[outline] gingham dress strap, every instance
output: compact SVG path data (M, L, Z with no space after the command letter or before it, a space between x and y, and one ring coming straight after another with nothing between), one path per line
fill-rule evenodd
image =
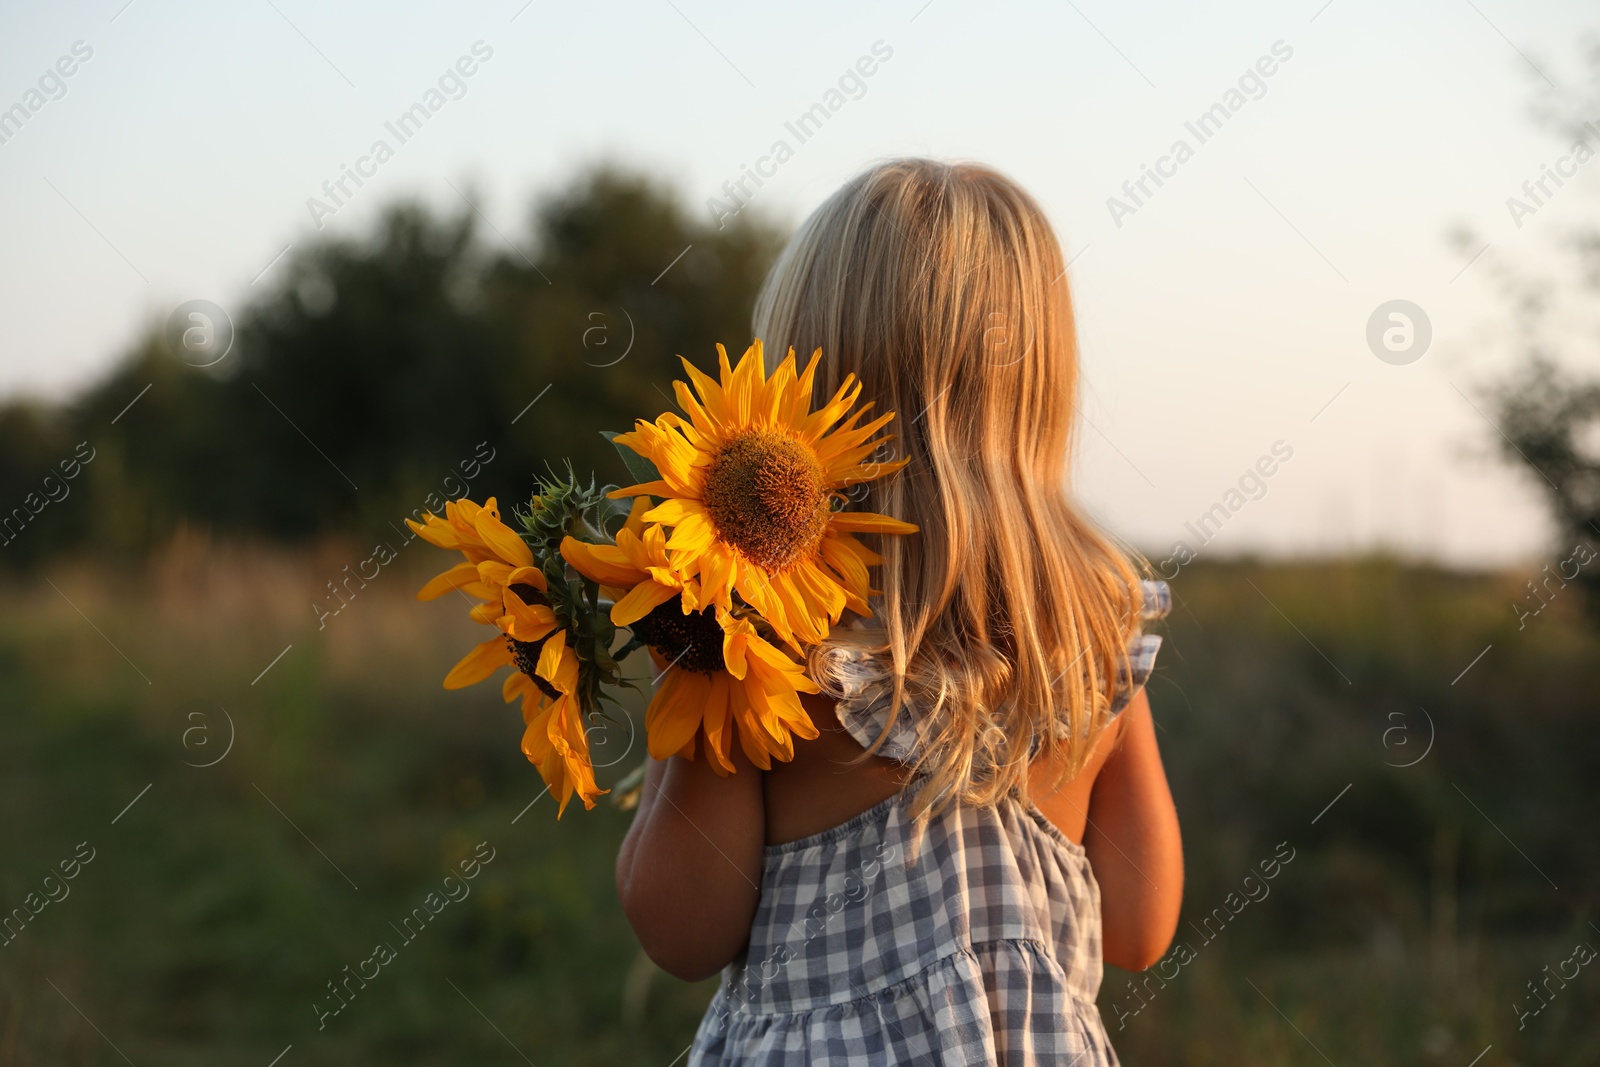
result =
M1128 673L1131 678L1124 677L1112 702L1111 713L1115 715L1125 708L1134 696L1150 679L1162 641L1161 635L1147 633L1142 629L1128 645ZM1171 594L1169 585L1163 580L1142 580L1142 596L1141 621L1146 624L1165 618L1171 611Z
M890 685L866 654L840 649L836 662L843 694L834 707L842 727L865 749L870 749L882 739L876 754L895 760L908 761L918 749L930 724L906 707L889 722ZM1110 715L1119 714L1151 677L1162 637L1142 630L1129 643L1127 666L1111 702ZM1171 591L1167 583L1159 580L1141 581L1141 621L1146 624L1160 620L1171 612Z

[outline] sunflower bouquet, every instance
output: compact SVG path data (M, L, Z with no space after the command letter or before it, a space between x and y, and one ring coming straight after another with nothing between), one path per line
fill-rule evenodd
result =
M469 614L499 632L468 653L444 678L447 690L475 684L510 666L501 690L507 702L520 700L525 727L521 748L559 801L558 817L575 792L589 809L598 795L588 737L621 688L641 686L620 668L628 654L648 648L656 686L643 720L650 757L705 758L721 776L734 772L733 745L760 769L794 757L794 739L817 736L799 695L818 691L804 670L805 649L826 637L845 610L869 615L870 567L882 561L857 534L913 534L915 525L878 514L844 511L845 490L898 471L906 461L868 462L893 412L863 422L873 404L857 406L862 385L850 374L826 404L812 411L812 392L820 350L800 372L792 350L768 378L759 339L733 367L719 344L719 377L714 379L683 359L690 382L673 382L680 409L609 435L637 483L626 487L583 485L573 474L541 480L514 530L491 497L481 506L463 497L411 526L420 537L465 559L426 584L418 597L429 600L454 590L478 602Z

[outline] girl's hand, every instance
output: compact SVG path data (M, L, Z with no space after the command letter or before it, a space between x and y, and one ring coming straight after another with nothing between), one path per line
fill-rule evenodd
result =
M735 744L733 752L736 773L720 778L703 758L691 761L675 756L648 765L635 820L622 845L617 863L617 887L622 906L646 954L666 972L690 982L711 976L737 957L747 944L760 894L765 836L762 774Z

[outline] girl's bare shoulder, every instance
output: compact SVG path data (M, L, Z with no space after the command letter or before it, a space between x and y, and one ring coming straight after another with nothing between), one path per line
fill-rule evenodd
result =
M825 831L845 822L899 792L905 781L904 765L879 756L866 756L861 746L840 724L831 700L825 697L806 695L801 699L820 735L812 741L796 739L794 760L774 764L765 774L767 844L784 844Z
M1101 770L1119 742L1126 725L1139 710L1148 706L1141 687L1123 711L1101 730L1083 768L1075 777L1065 777L1058 754L1042 753L1030 769L1029 797L1038 809L1073 842L1081 844L1085 833L1089 807L1095 783Z

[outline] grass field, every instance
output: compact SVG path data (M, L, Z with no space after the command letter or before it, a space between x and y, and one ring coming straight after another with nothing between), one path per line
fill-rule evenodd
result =
M684 985L654 971L639 953L616 904L610 864L629 817L605 804L561 819L517 747L521 720L492 687L446 694L439 678L481 634L457 603L413 601L419 582L449 561L423 544L408 547L320 628L313 605L367 553L354 544L289 554L185 538L139 565L63 560L4 584L0 639L0 909L30 914L0 950L0 1064L259 1065L394 1063L672 1064L686 1046L713 985ZM1581 941L1600 947L1597 774L1600 770L1600 639L1561 598L1518 630L1516 577L1459 575L1379 560L1335 564L1191 566L1174 584L1179 602L1151 694L1184 828L1189 877L1180 936L1192 952L1147 980L1108 970L1101 1010L1127 1064L1440 1064L1481 1066L1600 1063L1600 967L1554 983L1539 1015L1527 983L1545 980ZM1293 854L1259 899L1236 908L1228 898L1283 843ZM336 1002L330 990L385 941L396 950L373 977ZM597 752L612 779L637 761L620 729ZM473 851L491 858L470 882L443 882Z

